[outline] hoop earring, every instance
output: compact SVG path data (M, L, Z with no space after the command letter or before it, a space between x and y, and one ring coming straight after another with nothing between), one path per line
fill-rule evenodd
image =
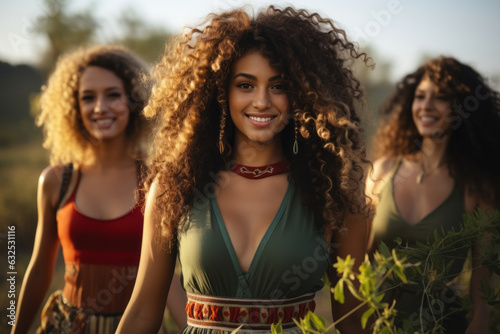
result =
M293 150L293 154L296 155L297 155L299 150L298 141L298 127L296 118L294 115L294 137Z
M223 154L224 150L224 145L223 140L225 132L226 114L226 109L223 105L220 119L219 139L218 145L221 155Z

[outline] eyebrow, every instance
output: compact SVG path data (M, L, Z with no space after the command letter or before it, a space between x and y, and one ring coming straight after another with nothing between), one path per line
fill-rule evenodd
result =
M257 80L257 77L251 74L243 73L237 73L233 78L233 80L240 76L243 77L253 80ZM278 75L272 77L267 81L273 81L277 80L282 79L282 77L279 73Z
M111 87L105 88L104 90L105 92L108 91L119 89L118 90L121 88L118 86L113 86ZM90 93L95 91L91 89L87 89L79 92L84 93Z

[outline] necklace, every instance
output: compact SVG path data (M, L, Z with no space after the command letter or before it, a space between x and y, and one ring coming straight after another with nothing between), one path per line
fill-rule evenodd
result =
M417 176L416 179L417 184L421 184L423 181L423 179L424 177L429 175L443 165L444 165L444 162L442 162L432 169L428 171L425 171L423 163L423 159L421 154L420 159L420 164L421 170Z
M289 171L289 166L288 161L284 160L276 163L263 166L255 167L248 166L236 163L232 170L237 174L243 177L250 179L260 179L279 174Z

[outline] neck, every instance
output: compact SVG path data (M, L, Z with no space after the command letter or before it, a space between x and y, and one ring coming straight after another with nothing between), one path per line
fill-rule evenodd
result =
M234 143L232 159L238 163L243 165L254 166L263 166L285 160L286 158L282 148L281 137L277 135L271 143L258 143L240 138L236 138Z
M105 169L126 167L130 165L130 163L134 161L133 157L129 154L127 142L125 139L115 139L117 140L101 141L95 144L93 144L87 159L84 163L85 166L95 169Z
M429 138L424 138L422 143L422 147L420 152L423 166L425 170L431 170L437 168L445 163L445 154L448 142L449 141L437 141L433 139Z

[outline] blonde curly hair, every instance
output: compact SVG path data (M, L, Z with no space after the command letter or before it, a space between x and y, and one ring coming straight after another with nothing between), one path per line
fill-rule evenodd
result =
M88 134L84 127L81 118L78 101L78 91L81 75L88 66L97 66L111 71L123 81L129 103L130 117L126 132L132 155L139 157L144 156L146 139L148 134L148 122L141 112L145 105L149 95L147 80L143 79L147 70L145 63L130 51L121 46L96 46L86 49L82 48L62 56L58 60L54 70L48 80L47 85L42 87L40 99L40 111L37 118L37 125L43 127L45 138L43 146L50 151L50 165L73 163L79 166L84 160L96 140Z
M347 39L344 31L336 28L333 22L314 13L289 7L282 9L271 6L266 10L260 11L253 19L244 8L210 15L200 28L194 28L167 47L162 61L158 63L153 73L155 83L150 101L144 110L147 117L158 117L161 125L155 140L155 149L146 186L150 187L156 179L162 194L157 198L161 219L162 240L173 246L176 242L176 229L192 208L215 182L214 177L218 171L225 170L227 160L231 155L234 136L234 126L227 111L228 106L227 87L232 65L248 51L259 50L284 77L287 83L287 93L298 130L299 153L295 156L292 152L295 131L294 122L290 122L281 133L284 151L291 164L291 177L300 190L305 204L316 213L318 225L336 231L342 227L345 212L366 213L365 197L363 192L364 166L368 163L362 136L363 132L357 110L363 99L363 93L351 70L352 60L362 58L365 62L369 59L365 53L358 53L354 45ZM220 118L227 113L223 135L223 151L219 151Z

